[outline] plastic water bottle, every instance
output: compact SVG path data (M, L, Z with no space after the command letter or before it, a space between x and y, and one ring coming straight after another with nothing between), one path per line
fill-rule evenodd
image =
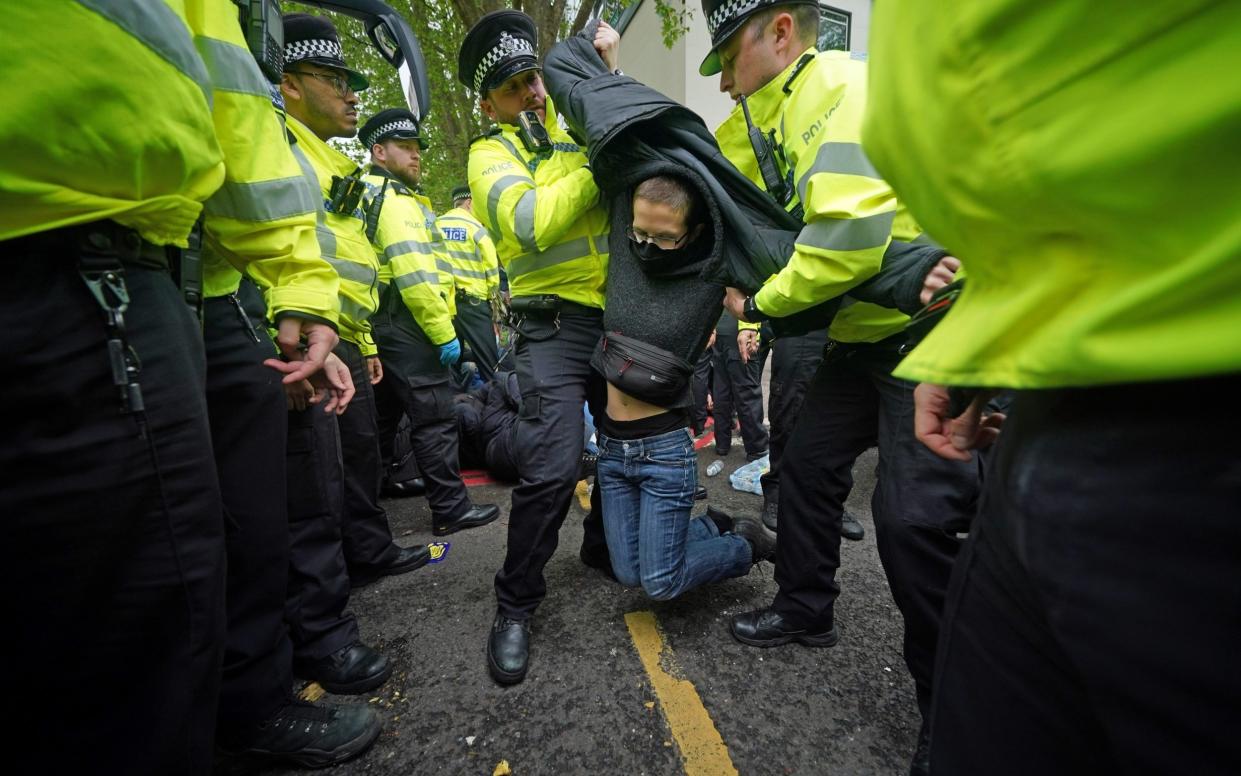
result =
M707 476L716 476L723 470L723 461L715 461L708 466L706 470Z

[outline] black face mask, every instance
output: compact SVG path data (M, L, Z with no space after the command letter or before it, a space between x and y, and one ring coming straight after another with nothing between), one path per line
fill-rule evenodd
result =
M639 243L631 238L629 242L633 254L640 260L643 271L650 275L657 276L664 276L673 274L693 261L692 240L680 247L666 250L660 248L652 242L645 242Z

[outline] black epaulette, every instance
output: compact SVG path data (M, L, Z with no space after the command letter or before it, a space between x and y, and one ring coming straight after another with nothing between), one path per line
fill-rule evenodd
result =
M491 127L483 133L470 139L470 145L487 138L499 136L503 130L499 125Z

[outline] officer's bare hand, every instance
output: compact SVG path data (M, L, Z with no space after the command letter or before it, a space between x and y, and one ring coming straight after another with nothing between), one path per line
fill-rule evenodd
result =
M960 259L950 256L945 256L935 265L925 278L920 295L920 301L924 305L929 303L934 293L953 282L955 274L961 267Z
M285 374L282 383L287 385L308 379L323 368L325 360L339 341L338 335L330 326L318 322L290 317L286 317L279 322L277 344L287 361L268 359L264 364ZM304 352L299 345L303 335L307 341ZM344 390L344 385L336 385L338 389Z
M334 412L339 415L345 412L355 393L355 387L348 366L333 353L329 353L325 361L323 369L309 378L317 391L311 403L318 404L322 403L324 412L329 413Z
M737 338L738 349L743 363L748 363L751 357L757 353L759 346L759 334L757 330L751 329L740 329Z
M977 395L966 411L956 418L949 417L950 398L947 387L926 383L916 386L914 393L914 421L916 438L939 456L950 460L969 461L972 457L971 450L987 448L997 439L1006 416L1001 413L984 414L986 403L998 392L984 391Z
M600 20L594 39L594 46L609 70L616 70L619 66L619 54L620 36L617 31L604 21Z
M380 360L378 356L370 356L366 358L366 362L370 383L373 385L378 384L383 378L383 368Z
M710 334L709 339L706 345L706 349L709 350L713 348L716 342L717 334L715 330L712 330Z
M747 295L738 289L732 287L728 287L723 302L725 309L735 318L741 321L746 321L744 310Z
M284 385L287 406L289 410L303 411L315 400L315 389L308 380L302 380L296 383Z

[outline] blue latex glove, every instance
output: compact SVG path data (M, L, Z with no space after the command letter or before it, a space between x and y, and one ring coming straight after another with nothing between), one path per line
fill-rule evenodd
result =
M457 362L461 356L462 350L458 339L455 338L448 343L439 346L439 357L440 363L444 366L448 366Z

